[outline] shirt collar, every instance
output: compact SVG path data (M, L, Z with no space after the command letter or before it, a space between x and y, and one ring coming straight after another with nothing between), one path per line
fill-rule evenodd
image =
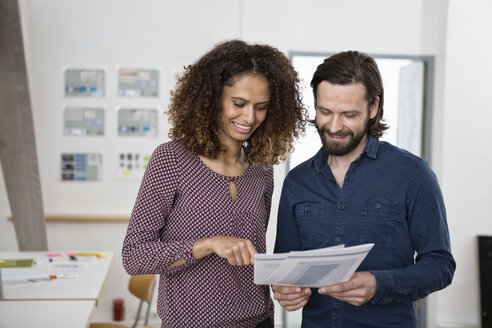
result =
M368 135L368 142L362 154L366 153L367 156L373 159L376 159L379 145L379 139L370 133Z
M369 158L376 159L379 145L379 139L373 135L369 133L368 136L368 142L365 148L361 154L358 158L360 158L365 153ZM309 164L312 165L314 164L315 168L319 171L327 162L327 155L322 147L317 153L311 160Z

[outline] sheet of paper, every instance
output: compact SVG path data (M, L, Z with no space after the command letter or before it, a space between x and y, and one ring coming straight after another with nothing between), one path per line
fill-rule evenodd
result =
M36 269L12 269L1 269L2 283L4 287L12 286L25 285L36 283L44 281L49 281L49 275L40 271Z
M306 251L297 251L288 253L267 255L259 254L255 256L255 284L298 286L305 287L320 287L346 281L350 278L373 246L375 244L365 244L351 247L330 247L321 249Z
M285 253L281 254L255 254L254 277L254 281L255 283L267 281L267 280L280 266L286 258L288 254Z

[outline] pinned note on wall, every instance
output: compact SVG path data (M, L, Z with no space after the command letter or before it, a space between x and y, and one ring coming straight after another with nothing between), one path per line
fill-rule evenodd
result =
M103 136L104 132L105 112L103 108L88 108L66 107L64 110L64 136Z
M122 180L141 180L144 174L150 159L150 154L146 154L138 152L120 152L118 156L118 167L116 171L117 173L117 179Z
M97 181L101 180L102 170L102 155L99 153L61 153L61 175L62 181Z
M155 109L146 109L124 108L118 109L118 136L154 137L158 137L158 111Z
M65 97L95 97L100 98L105 96L105 71L101 69L65 69L65 82L64 91Z
M159 71L156 69L119 69L118 74L118 97L130 97L134 98L143 97L159 97Z

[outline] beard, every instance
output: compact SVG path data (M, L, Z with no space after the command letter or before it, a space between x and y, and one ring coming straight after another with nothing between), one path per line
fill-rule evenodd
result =
M369 131L369 120L366 120L363 125L365 127L356 134L352 131L348 130L347 132L343 130L336 133L332 133L329 129L322 127L321 128L316 125L316 128L320 136L322 144L324 150L328 155L337 156L343 156L353 151L359 145L363 138ZM334 137L341 137L350 136L350 140L346 143L330 141L327 135Z

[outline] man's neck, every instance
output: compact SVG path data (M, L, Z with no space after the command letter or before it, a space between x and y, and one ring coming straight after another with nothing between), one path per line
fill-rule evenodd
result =
M335 178L340 187L342 187L345 176L349 168L351 163L362 153L366 146L368 142L368 135L365 135L359 144L354 150L347 154L340 156L328 155L327 163L330 167Z

